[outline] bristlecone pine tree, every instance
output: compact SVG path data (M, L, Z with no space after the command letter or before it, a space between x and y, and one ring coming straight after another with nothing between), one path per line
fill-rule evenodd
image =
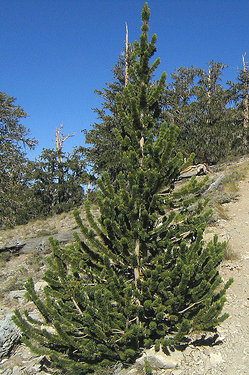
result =
M13 319L22 331L24 343L36 353L49 356L52 366L67 374L86 374L98 368L120 360L126 364L133 361L141 352L142 348L155 345L156 349L167 347L183 341L185 336L194 330L211 330L228 316L220 314L225 300L225 292L231 281L223 285L217 269L222 259L223 244L217 242L217 238L205 245L203 238L207 213L202 213L203 205L196 201L204 182L198 182L194 178L186 185L174 189L174 181L185 166L180 155L173 152L179 129L161 123L159 135L155 136L154 129L158 129L158 102L165 86L165 74L153 85L151 77L159 63L159 58L150 66L149 61L155 51L156 35L147 41L149 10L146 2L142 11L142 32L139 42L135 41L129 72L129 84L116 96L117 114L123 128L115 134L122 147L124 171L120 172L116 182L111 185L109 175L105 173L99 181L98 201L100 214L98 218L92 216L89 203L86 204L87 225L83 223L77 211L75 217L83 237L74 233L75 243L63 249L54 239L50 240L52 252L49 262L49 269L43 278L48 284L44 289L44 297L40 298L35 291L33 281L28 279L26 286L28 299L33 301L42 316L41 320L32 319L26 311L24 318L17 310Z
M24 223L33 218L33 213L34 201L30 193L30 167L26 155L25 148L33 149L38 141L31 138L29 130L24 127L21 122L27 115L21 107L15 104L15 98L9 96L5 93L0 91L0 227L11 226Z

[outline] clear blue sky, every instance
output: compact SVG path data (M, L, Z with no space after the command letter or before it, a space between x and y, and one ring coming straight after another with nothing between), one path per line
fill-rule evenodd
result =
M111 70L123 48L125 36L125 22L128 22L130 43L139 38L141 22L140 15L144 0L0 0L0 90L17 98L16 103L23 107L30 117L23 121L24 126L30 129L32 135L40 142L35 151L28 155L32 158L38 155L42 148L53 147L55 129L62 121L64 126L64 134L77 132L76 136L66 141L64 150L71 151L72 147L85 143L81 129L88 129L97 118L91 109L100 105L98 96L93 93L94 89L102 89L106 82L111 82L112 78ZM229 65L224 74L224 80L235 80L237 67L241 67L241 55L247 52L249 61L249 0L149 0L148 4L151 10L150 35L156 32L158 39L157 54L161 59L160 72L165 70L168 75L180 66L195 66L205 68L210 60L219 61Z

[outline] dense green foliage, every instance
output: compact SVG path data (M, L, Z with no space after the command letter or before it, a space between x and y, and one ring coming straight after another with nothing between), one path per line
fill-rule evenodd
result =
M183 152L186 156L193 152L195 152L195 162L206 162L210 164L214 164L233 154L239 153L243 152L243 121L236 121L236 110L229 105L233 97L233 92L221 85L221 81L222 71L226 66L221 63L217 63L210 61L207 72L202 69L192 68L179 68L176 72L171 75L172 81L164 97L164 103L167 109L164 115L181 129L178 141L178 149Z
M125 63L125 56L121 55L113 70L114 82L107 84L103 90L95 90L95 93L99 95L103 101L101 109L95 108L93 109L96 114L99 122L96 122L88 132L85 131L85 140L87 144L91 144L93 146L85 148L86 158L91 164L93 172L99 176L105 171L109 173L115 179L122 167L122 155L119 143L114 134L114 129L121 129L121 124L119 120L115 115L116 109L115 95L123 90L125 83L124 71ZM129 51L129 56L131 52L131 45ZM114 152L110 152L111 149Z
M32 164L33 166L31 176L33 182L31 192L37 203L37 216L46 216L52 213L59 213L68 211L81 204L84 197L84 193L83 186L87 180L86 164L81 152L79 150L75 149L72 153L66 154L61 150L57 151L52 149L43 149L43 150L38 160Z
M29 137L29 131L20 122L26 115L22 108L15 104L15 99L0 91L0 213L0 227L3 225L15 225L27 221L30 217L30 213L32 210L33 202L29 194L29 189L30 185L27 175L29 171L28 161L23 150L25 146L31 149L37 142Z
M160 119L178 126L180 131L176 146L177 150L183 153L184 157L189 157L191 153L195 153L195 163L205 162L211 165L224 160L228 157L248 152L248 146L244 140L248 131L244 128L245 108L245 96L248 104L248 72L240 71L236 83L228 82L228 86L222 83L223 70L228 67L220 62L209 61L207 71L196 67L181 67L171 74L159 101ZM121 124L115 114L117 110L115 100L115 94L124 88L124 56L122 55L114 69L114 81L101 90L95 91L103 100L101 108L95 110L99 119L86 134L86 142L92 145L86 151L87 158L92 164L94 172L100 174L104 171L111 172L114 180L122 167L122 155L114 133L114 129L121 128Z
M27 223L31 219L56 213L67 211L81 204L84 197L83 185L87 182L88 178L86 170L86 163L81 150L76 148L72 153L66 154L61 150L44 149L38 160L32 162L27 158L26 149L32 149L36 145L37 141L29 137L29 131L19 122L27 116L23 109L14 103L15 99L0 91L0 213L0 227L4 227Z
M181 154L174 151L179 131L177 127L160 121L160 100L165 88L165 72L157 82L152 81L153 73L159 64L158 58L150 66L150 59L155 51L156 35L149 42L147 35L148 30L149 10L146 2L142 11L142 32L139 42L134 41L129 70L129 84L115 95L116 119L120 125L114 132L121 154L122 166L114 182L111 175L106 171L98 182L97 198L100 215L98 219L92 215L89 201L85 207L88 224L84 225L76 210L75 219L81 231L81 237L75 232L75 243L62 249L55 240L50 239L52 254L49 260L49 268L44 277L47 283L43 298L38 297L31 279L26 284L27 298L34 303L41 314L41 320L34 320L26 312L24 317L16 310L14 320L23 333L23 340L35 353L48 355L52 365L67 374L86 374L101 366L120 360L126 363L132 362L141 352L142 348L155 344L157 350L161 345L164 349L183 340L185 336L194 330L211 330L228 316L221 313L225 300L225 292L231 281L223 286L217 268L222 259L224 245L217 242L217 238L206 245L202 239L208 213L203 211L205 204L198 201L204 181L197 181L194 177L185 185L174 184L180 172L192 159L184 163Z

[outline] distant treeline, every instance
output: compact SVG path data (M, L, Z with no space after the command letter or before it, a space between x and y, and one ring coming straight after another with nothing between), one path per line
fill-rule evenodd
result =
M102 90L95 90L102 99L102 107L94 109L99 121L94 123L90 131L85 131L86 142L90 147L79 147L67 154L63 150L63 143L69 135L63 136L61 127L57 128L54 149L44 149L36 161L29 161L24 147L33 149L38 142L30 137L30 132L20 123L27 113L15 103L15 98L8 96L5 92L0 93L0 227L26 223L32 219L66 211L80 205L86 194L86 187L105 171L109 173L114 181L123 167L119 141L115 129L122 131L122 122L117 116L117 105L115 96L124 90L126 85L125 63L129 63L129 57L121 55L113 70L114 76L113 81ZM161 96L160 103L151 108L153 115L169 125L177 125L180 130L175 152L181 152L186 159L191 153L195 154L195 163L203 162L214 164L230 156L248 153L248 123L249 119L248 98L249 76L246 61L242 57L242 69L238 71L236 82L223 82L222 77L223 71L227 66L220 62L210 61L206 70L194 67L181 67L171 74L169 83ZM158 58L154 64L160 64ZM153 84L156 90L157 80ZM131 53L133 46L128 46ZM132 76L127 79L132 82ZM158 133L160 126L158 121Z

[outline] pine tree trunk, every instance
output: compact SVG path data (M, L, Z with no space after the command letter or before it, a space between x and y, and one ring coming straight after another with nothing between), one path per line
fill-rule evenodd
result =
M243 124L244 132L243 141L245 146L248 146L248 142L247 135L249 119L248 97L248 89L247 82L244 82L243 89ZM245 55L242 55L243 68L243 72L246 73L247 71L247 69L245 61Z
M140 243L139 239L136 240L135 253L137 258L137 262L139 263L140 247ZM139 279L140 275L139 267L138 267L134 269L134 275L135 285L137 289L137 280Z
M137 261L137 266L134 270L134 278L136 289L138 289L138 287L137 282L140 277L139 262L140 264L140 242L138 238L136 241L135 249L135 253ZM142 169L143 165L143 155L144 141L144 137L142 136L140 140L140 147L142 151L142 155L140 161L140 166ZM139 208L139 222L141 219L141 208ZM140 305L140 302L137 298L137 304ZM139 319L137 316L137 324L139 324ZM143 113L141 113L141 120L143 117Z
M129 47L128 42L128 27L126 23L126 33L125 50L125 87L127 86L129 81L129 77L128 68L129 68L128 61L128 51Z

